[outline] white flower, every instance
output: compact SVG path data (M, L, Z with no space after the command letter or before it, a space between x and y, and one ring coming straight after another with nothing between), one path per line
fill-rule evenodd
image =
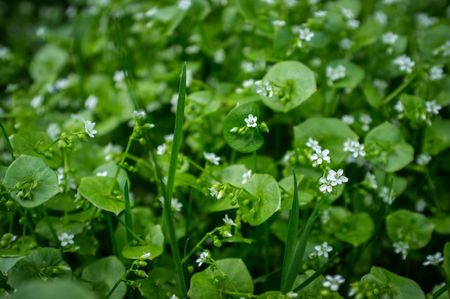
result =
M398 66L400 71L408 74L412 72L413 67L415 66L415 62L411 60L411 58L405 55L402 55L398 57L392 62Z
M94 138L97 133L97 132L94 128L96 123L89 120L85 120L84 123L85 131L88 136L92 138Z
M353 44L351 40L347 38L343 38L339 43L340 48L344 50L347 50L351 48Z
M430 100L432 101L426 101L425 103L426 111L430 114L435 114L435 115L439 114L439 109L440 111L442 107L438 104L437 103L435 100Z
M64 172L64 168L63 167L59 167L56 172L57 175L58 185L63 185L64 183L65 176Z
M437 252L433 255L428 255L427 254L426 259L423 263L424 266L432 265L435 266L439 265L444 259L441 253L439 252Z
M241 183L244 184L246 184L252 175L252 171L250 170L249 170L242 175L242 179Z
M157 155L161 156L164 155L167 149L167 145L165 143L160 145L159 145L156 150Z
M117 72L116 70L113 76L113 79L116 85L116 88L119 84L120 86L120 83L124 81L125 77L125 71L121 70L117 70Z
M386 204L391 205L395 199L395 195L394 192L385 186L383 186L380 191L379 195L380 197Z
M329 85L333 84L333 82L343 78L346 76L346 70L345 66L341 65L337 65L336 67L328 66L327 65L326 72L326 76L328 79L328 83Z
M306 146L314 150L314 151L318 151L321 150L321 146L320 146L318 141L312 138L309 138L307 142L306 141Z
M224 193L224 191L220 189L218 184L215 184L207 189L210 191L210 195L211 197L215 197L218 201L219 200L223 197Z
M215 153L211 153L205 152L203 154L205 159L214 165L219 165L221 158L215 155Z
M65 246L70 245L74 244L74 234L69 234L65 232L61 233L63 234L58 235L58 240L60 241L60 245L63 247L67 247Z
M402 259L405 260L407 256L409 248L409 245L406 243L402 241L398 241L398 242L393 243L394 251L396 254L400 254L402 255Z
M373 189L377 189L378 187L378 186L375 175L369 172L366 175L366 179L370 187L371 188Z
M98 99L95 95L91 95L86 99L85 104L85 108L92 111L95 110L96 107L98 103Z
M331 276L332 275L327 275L326 274L325 279L322 284L324 287L328 288L332 291L336 291L340 288L339 287L345 280L341 275L337 275Z
M426 201L422 198L418 199L415 205L415 208L417 212L423 212L425 209L427 205Z
M424 27L428 27L436 23L439 19L435 17L431 17L428 15L424 13L420 13L415 17L417 17L417 21L420 26Z
M324 162L330 163L330 159L329 155L330 151L328 149L320 150L322 149L318 149L310 156L310 160L313 161L313 167L315 167L322 164Z
M287 23L283 20L273 20L272 23L273 26L278 27L284 27L286 24Z
M359 157L363 157L367 154L365 152L365 148L364 144L360 144L357 140L348 139L344 142L343 149L345 152L349 152L351 153L351 157L355 159Z
M430 80L434 81L442 79L444 76L444 72L443 67L439 66L434 66L430 68L429 73Z
M431 157L430 155L425 153L421 153L421 154L417 156L416 161L417 164L422 165L426 165L431 161Z
M219 49L216 50L214 54L214 58L213 58L215 63L219 64L223 62L225 59L225 53L224 49L219 48Z
M326 11L320 10L315 12L314 11L314 16L317 17L325 17L327 13Z
M343 115L341 118L341 120L345 123L349 125L353 124L355 121L355 120L354 116L350 115Z
M308 42L311 41L314 36L314 34L310 29L305 27L306 28L302 28L298 29L298 36L300 40Z
M360 24L360 21L355 19L350 19L348 20L347 21L347 26L352 29L356 29L359 28Z
M381 11L376 11L374 15L374 17L375 21L382 25L386 25L387 23L387 17L385 13Z
M352 10L347 8L341 8L341 12L344 17L344 18L348 19L352 19L354 18L354 14Z
M327 176L327 180L330 181L333 186L340 185L345 183L348 182L348 178L347 177L343 175L343 170L341 169L336 170L338 171L330 170Z
M262 96L269 97L273 97L274 93L274 91L272 85L267 81L263 80L259 80L254 83L255 85L255 89L256 93Z
M391 45L395 44L395 43L398 39L398 35L392 32L388 32L384 34L383 34L381 38L382 43L384 44Z
M399 113L405 112L404 111L404 107L401 101L396 101L398 102L394 105L394 109Z
M32 108L37 108L41 106L43 102L44 98L41 96L40 95L33 97L33 99L31 100L31 104L30 104Z
M103 172L98 172L97 171L96 176L104 177L108 176L108 172L107 171L101 171Z
M179 212L180 212L183 206L184 205L180 202L179 202L177 198L172 198L171 202L171 206L172 210Z
M249 114L244 120L246 124L247 127L252 128L257 127L257 116L252 115L254 114Z
M329 251L330 253L333 249L332 246L330 246L327 242L323 242L322 244L314 246L315 254L318 256L323 256L324 258L328 258L329 256Z
M234 219L229 218L227 214L226 214L224 218L221 220L223 220L225 224L227 224L231 226L236 226L236 223L232 220Z
M328 181L325 177L321 177L319 181L320 182L320 186L319 190L324 193L328 193L332 192L333 188L330 181Z
M49 136L54 140L56 140L61 132L61 130L57 123L50 123L46 131Z
M200 255L198 259L197 258L196 262L198 266L198 267L202 266L202 265L207 259L209 255L209 252L207 251L203 251Z
M66 78L62 78L64 79L60 79L56 81L54 86L56 90L60 90L66 88L68 86L69 82L70 81Z
M140 259L149 259L151 257L151 253L149 252L147 252L143 254L140 256Z
M370 128L370 126L369 126L372 122L372 118L367 114L361 114L359 118L359 120L362 124L362 128L364 131L368 131Z
M178 3L178 7L183 10L188 10L192 5L192 4L191 0L180 0Z
M388 86L388 83L384 80L380 79L376 78L378 79L374 79L372 83L375 88L381 91L385 90Z
M179 299L179 297L174 294L169 298L172 299Z
M146 112L143 110L134 110L133 112L133 116L137 119L145 119L146 115Z
M294 292L290 291L292 292L289 292L285 295L289 298L298 298L298 294Z

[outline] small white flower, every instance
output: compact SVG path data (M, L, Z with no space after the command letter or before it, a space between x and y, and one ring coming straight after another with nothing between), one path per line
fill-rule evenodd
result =
M306 28L302 28L298 29L298 36L300 40L307 42L311 41L314 36L314 34L309 28L305 27Z
M421 153L421 154L417 156L416 161L417 164L422 165L426 165L431 161L431 157L430 155L425 153Z
M406 243L402 241L398 241L398 242L393 243L394 251L396 254L400 254L402 255L402 259L405 260L407 256L409 248L409 245Z
M346 153L347 152L351 153L351 157L354 159L358 158L359 157L363 157L367 154L365 152L365 148L364 144L360 144L357 140L348 139L344 142L343 149Z
M318 256L323 256L324 258L328 258L329 256L329 252L332 252L333 248L327 242L323 242L322 244L314 246L315 254Z
M355 120L354 116L350 115L343 115L341 118L341 120L345 123L349 125L352 125L355 121Z
M327 65L326 72L326 76L328 79L328 84L331 85L336 81L345 77L346 75L346 70L345 66L341 65L337 65L336 67L328 66Z
M58 240L60 241L60 245L63 247L67 247L65 246L70 245L74 244L74 234L71 234L64 232L62 234L58 235Z
M324 287L328 288L332 291L338 291L339 287L345 280L341 275L337 275L331 276L332 275L327 275L326 274L325 279L322 284Z
M289 298L298 298L298 294L294 292L290 291L292 292L289 292L285 295Z
M219 157L214 153L212 153L204 152L203 154L205 159L214 165L219 165L220 163L221 158Z
M224 191L220 189L218 184L215 184L207 189L210 191L210 195L211 197L215 197L218 201L219 200L223 197L224 193Z
M395 43L398 39L398 35L392 32L388 32L384 34L383 34L381 38L382 43L387 45L391 45L395 44Z
M352 10L347 8L341 8L341 13L344 17L344 18L348 19L352 19L354 18L354 14Z
M172 210L179 212L180 212L183 206L184 205L180 202L179 202L177 198L172 198L171 202L171 206Z
M246 124L247 127L252 128L257 127L257 116L252 115L254 114L249 114L244 120Z
M178 7L183 10L188 10L192 5L192 4L191 0L180 0L178 3Z
M323 177L319 179L320 185L319 190L324 193L328 193L332 192L333 188L333 187L330 181L329 181L324 177Z
M398 57L392 62L398 66L400 71L408 74L412 72L413 67L415 66L415 62L409 57L405 55L402 55Z
M346 50L350 49L351 48L353 44L351 40L347 38L342 38L344 39L340 40L339 45L341 49Z
M273 20L272 23L273 26L278 27L284 27L286 24L287 23L283 20Z
M415 210L418 212L423 212L425 209L427 205L426 201L422 198L418 199L415 205Z
M54 86L56 90L61 90L67 87L69 83L69 80L66 78L62 78L64 79L60 79L56 81Z
M380 91L383 91L388 87L388 83L384 80L376 78L377 79L374 79L372 83L374 87Z
M31 104L30 104L32 108L36 108L35 109L41 106L43 102L44 98L41 96L40 95L33 97L33 99L31 100Z
M360 24L360 21L356 19L350 19L348 20L347 21L347 26L352 29L356 29L359 28Z
M321 146L320 146L318 141L312 138L309 138L307 142L306 141L306 146L314 150L315 151L321 150L322 149Z
M387 204L390 205L394 202L395 198L395 196L394 192L385 186L383 186L380 191L379 195L382 200Z
M437 252L433 255L428 255L427 254L426 259L423 263L424 266L432 265L435 266L439 265L440 263L444 261L444 259L441 253L442 252Z
M221 220L223 220L225 224L227 224L231 226L236 226L236 223L232 220L234 219L229 218L227 214L226 214L224 218Z
M313 163L313 167L315 167L322 164L323 162L330 163L330 159L329 155L330 151L328 149L320 150L322 149L317 149L310 157L310 159Z
M50 123L46 131L49 136L54 140L56 140L61 132L61 130L57 123Z
M375 175L369 172L366 175L366 179L370 187L371 188L373 189L377 189L378 187L378 186Z
M314 11L314 16L317 17L322 18L320 17L325 17L327 13L326 11L320 10L315 12Z
M202 265L207 259L209 255L209 252L207 251L203 251L200 255L198 259L197 258L196 262L198 266L199 267L203 266Z
M104 177L108 176L108 172L107 171L101 171L103 172L98 172L97 171L96 176Z
M423 27L427 27L431 26L437 22L438 22L439 19L435 17L431 17L428 15L424 13L420 13L415 17L417 17L417 21L419 25Z
M92 111L95 110L96 107L98 103L98 99L95 95L91 95L86 99L85 104L85 108Z
M160 145L159 145L156 150L157 155L161 156L164 155L167 149L167 145L165 143Z
M214 54L214 58L213 58L215 63L219 64L223 63L223 62L225 59L225 53L224 49L223 49L220 48L216 50Z
M443 56L445 57L450 56L450 40L447 40L446 42L439 47L437 48L433 51L433 55L439 55L437 54L442 53L442 57Z
M133 116L137 119L145 119L146 115L146 112L143 110L134 110L133 112Z
M64 169L63 167L59 167L56 172L57 174L58 185L63 185L64 183L65 178Z
M437 100L433 100L429 101L426 101L425 104L426 110L429 114L433 114L438 115L442 107L435 101Z
M374 15L374 17L375 21L382 25L386 25L387 23L387 16L384 12L380 11L376 11Z
M121 70L117 70L117 72L116 70L113 76L113 79L116 85L116 88L119 84L120 86L120 83L124 81L125 77L125 71Z
M151 257L151 253L149 252L147 252L143 254L140 256L140 259L149 259Z
M267 81L263 80L259 80L254 83L255 85L255 92L260 95L262 96L269 97L273 97L274 95L274 91L272 85Z
M404 111L404 107L401 101L396 101L398 102L394 105L394 109L399 113L405 112Z
M179 299L179 297L174 294L171 294L173 295L169 298L172 299Z
M339 170L335 171L331 169L328 174L327 176L327 180L331 182L332 186L340 185L345 183L348 182L348 178L347 177L343 175L343 170L341 169L337 169Z
M434 66L430 68L429 73L430 80L434 81L441 80L444 76L444 72L443 67L439 66Z
M372 122L372 118L367 114L361 114L359 118L359 120L362 124L362 128L364 131L368 131L370 129L370 125Z
M96 131L94 128L96 124L96 123L89 120L85 120L84 123L85 131L88 136L92 138L94 138L97 133L97 129Z
M252 175L252 171L250 170L249 170L242 175L242 179L241 183L244 184L246 184Z

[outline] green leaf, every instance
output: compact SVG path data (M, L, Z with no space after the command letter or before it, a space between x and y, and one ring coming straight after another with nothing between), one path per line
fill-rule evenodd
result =
M301 63L296 61L284 61L278 63L271 67L263 79L264 80L274 85L278 88L279 86L283 91L283 96L287 96L286 103L280 100L281 96L275 95L272 97L261 96L263 103L268 107L275 111L283 112L287 112L297 107L309 98L316 90L316 83L314 73L307 67Z
M442 214L432 217L430 217L429 220L433 223L435 228L435 232L438 234L450 234L450 215L447 215Z
M233 109L229 113L225 118L223 124L223 134L228 145L237 151L245 153L253 152L260 148L263 145L264 141L261 130L257 127L247 128L245 120L250 114L257 117L257 123L260 124L261 120L261 116L258 102L249 102L247 103L239 104ZM245 132L241 134L238 132L231 132L229 131L235 128L245 128Z
M238 200L242 215L242 218L246 220L250 225L255 226L263 223L277 211L280 209L281 197L278 184L272 176L265 174L253 174L244 187L245 192L241 192L238 197Z
M11 143L13 148L16 155L27 155L36 156L44 159L47 164L51 167L56 167L60 166L61 160L61 155L59 150L55 150L52 146L53 141L45 132L39 131L23 131L15 134L11 137Z
M50 281L32 281L25 284L20 287L12 296L7 298L14 299L62 299L60 298L69 299L96 299L97 297L91 292L80 285L74 281L68 280L54 280Z
M40 248L31 252L30 254L16 262L16 263L8 272L8 284L14 288L18 288L27 281L39 279L46 280L57 277L64 277L71 278L71 271L70 267L62 258L60 250L53 248Z
M57 78L59 72L66 63L68 59L68 54L62 49L52 44L48 44L42 48L38 52L33 59L30 64L29 70L32 78L36 81L45 82L51 81Z
M370 239L373 234L374 230L374 225L373 221L370 216L366 213L356 213L348 217L345 222L336 233L336 237L340 240L351 244L354 246L358 246L366 242Z
M405 94L400 95L400 100L403 105L404 109L404 114L412 123L416 124L423 121L421 117L423 114L424 116L426 112L425 109L425 101L421 98L417 96Z
M14 161L8 168L4 178L3 183L9 190L14 200L24 207L29 208L35 207L40 205L47 201L58 192L58 182L56 173L46 165L42 159L37 157L23 155Z
M244 262L240 259L229 258L229 259L216 260L217 269L211 266L201 272L194 274L191 279L191 285L188 294L189 298L194 299L200 299L223 298L223 291L228 291L253 294L253 283L252 278ZM215 280L219 281L216 284Z
M419 249L425 247L431 239L434 228L433 223L421 214L412 212L407 210L399 210L393 213L392 213L386 217L387 233L392 242L402 241L408 244L411 249Z
M405 299L409 299L411 298L418 299L425 299L425 295L420 287L417 283L410 279L401 276L391 272L379 267L371 267L370 273L362 277L361 283L366 284L369 286L372 285L371 289L374 289L373 285L374 283L379 291L378 296L383 296L379 298Z
M330 150L331 164L336 165L340 163L345 159L347 155L343 150L343 144L348 139L357 139L358 137L347 125L340 120L335 118L326 118L317 117L313 118L310 118L298 125L294 127L294 143L295 147L303 148L310 137L313 138L319 141L319 142L322 147Z
M450 242L446 242L444 246L444 251L443 249L444 257L444 269L447 275L447 277L450 277Z
M448 33L450 30L450 26L446 24L441 24L443 25L433 26L421 32L418 37L418 42L419 48L426 58L427 59L435 63L445 63L449 60L444 54L441 47L449 40Z
M99 209L112 212L117 215L126 208L121 194L119 198L112 194L116 193L120 194L120 191L113 177L92 176L82 178L78 190L80 194L95 206ZM113 191L114 192L110 193L110 188L114 185Z
M424 152L434 155L437 154L450 147L450 120L434 120L431 126L427 127L425 131L424 144Z
M145 238L145 243L138 242L138 245L126 245L122 250L122 255L127 258L132 259L137 259L146 253L150 253L151 255L148 259L153 259L157 257L163 253L164 249L164 236L160 225L154 225L145 229L146 233Z
M364 71L362 68L351 62L346 60L336 60L329 63L328 66L335 68L340 65L344 66L346 70L343 78L333 82L331 86L335 88L348 88L352 89L356 87L363 80L364 76Z
M116 282L123 276L126 270L125 268L118 258L114 256L109 256L95 261L87 266L83 269L81 277L82 279L92 283L93 290L102 298L106 296L113 287ZM123 298L126 292L126 285L122 281L109 298L116 299Z
M367 151L373 153L368 158L374 163L383 165L386 172L394 172L400 170L413 161L414 155L414 148L405 141L399 128L391 123L386 122L372 129L367 135L365 139L365 144Z
M109 177L114 177L118 167L115 162L108 162L108 163L100 165L94 170L94 174L104 172L108 175L105 175ZM123 193L125 192L125 182L128 182L128 186L130 186L130 181L128 177L127 173L124 169L120 169L117 178L117 182L120 188Z

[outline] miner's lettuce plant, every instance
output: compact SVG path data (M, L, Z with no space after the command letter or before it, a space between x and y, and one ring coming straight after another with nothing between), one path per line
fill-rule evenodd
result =
M134 298L169 299L254 298L266 299L299 298L450 298L450 212L448 179L450 150L449 7L447 2L406 0L360 1L234 0L112 1L85 0L60 2L0 1L0 87L0 298Z

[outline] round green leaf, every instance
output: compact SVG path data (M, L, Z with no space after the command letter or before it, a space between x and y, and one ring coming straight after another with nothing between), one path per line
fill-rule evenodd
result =
M414 156L414 149L412 146L405 142L400 130L398 127L392 124L386 122L371 130L367 135L365 139L365 145L368 150L373 152L373 154L367 157L373 162L379 164L384 165L385 171L390 172L394 172L403 168L413 160Z
M261 224L274 214L274 213L280 209L281 197L279 187L277 181L272 176L265 174L254 174L244 186L244 191L239 194L238 200L243 219L247 220L250 225L255 226Z
M330 150L331 164L336 165L343 161L347 155L343 150L343 144L348 139L357 139L358 137L348 126L340 120L335 118L310 118L298 125L294 127L294 143L295 147L304 147L309 138L313 138L319 141L319 142L322 147Z
M123 198L113 177L91 176L93 177L85 177L81 179L80 185L78 190L82 196L92 203L92 204L100 209L112 212L117 215L125 208L125 204ZM114 184L114 188L112 192L110 192L111 188ZM114 193L119 194L119 197L113 195Z
M444 55L443 46L449 39L450 26L442 24L438 26L434 26L425 30L419 35L418 42L419 48L427 59L436 63L440 62L443 63L448 62L448 58Z
M364 243L370 239L374 231L374 225L373 221L370 216L366 213L356 213L347 218L345 222L336 233L336 237L340 240L351 244L354 246L358 246Z
M240 152L246 153L255 151L263 145L264 139L262 133L258 127L246 127L245 119L251 114L257 117L257 123L261 123L259 104L255 102L250 102L248 103L240 104L230 111L224 120L223 127L223 131L224 137L229 146ZM246 132L242 134L235 132L229 132L234 128L243 128L247 128Z
M47 201L58 192L58 182L56 173L46 165L42 159L37 157L23 155L14 161L7 169L3 182L5 186L9 189L14 200L24 207L29 208L35 207L40 205Z
M217 269L210 266L204 271L194 274L191 279L190 288L188 294L189 298L194 299L201 299L222 298L222 294L224 290L235 292L246 293L252 294L254 289L252 277L248 271L246 266L242 260L240 259L229 258L229 259L216 260ZM222 279L224 274L227 279ZM218 279L218 283L214 281Z
M301 63L296 61L286 61L275 64L262 79L278 87L283 87L284 93L289 98L284 102L280 101L281 98L275 95L272 97L261 96L263 103L274 111L287 112L297 107L311 96L316 90L316 83L314 73L307 67Z
M434 228L434 224L424 216L422 214L416 213L406 210L399 210L386 217L387 231L388 236L392 242L402 241L409 244L410 249L419 249L425 247L431 239Z
M405 299L415 298L416 299L425 299L425 294L417 283L410 279L403 277L379 267L372 267L369 274L362 276L361 283L367 283L373 290L373 283L383 293L379 294L380 298ZM388 294L384 293L386 289L390 293Z
M69 280L55 280L50 282L46 281L33 281L25 284L18 289L12 296L7 298L14 299L27 299L31 298L36 299L81 299L79 298L88 299L93 299L97 298L94 294L89 291L73 281Z
M71 275L71 271L70 267L62 258L60 250L53 248L40 248L33 251L27 256L19 260L8 272L8 284L15 288L30 280L40 279L47 280L56 277L65 277L69 278Z
M109 292L113 287L116 282L122 277L126 270L124 266L117 257L113 256L109 256L95 261L84 268L81 275L82 279L91 282L93 287L93 290L100 295L102 295L98 297L104 298ZM122 281L109 298L115 299L119 299L123 298L126 292L126 285Z
M41 49L39 51L32 60L30 64L29 70L32 78L36 81L50 81L56 79L60 70L66 63L68 58L68 54L62 49L52 44L48 44Z
M164 249L164 236L160 225L154 225L150 227L143 227L142 224L136 231L145 230L145 244L130 245L126 245L122 250L122 255L127 258L132 259L136 259L140 258L144 254L150 253L150 257L147 259L153 259L157 257L163 253ZM136 221L142 221L141 219Z

